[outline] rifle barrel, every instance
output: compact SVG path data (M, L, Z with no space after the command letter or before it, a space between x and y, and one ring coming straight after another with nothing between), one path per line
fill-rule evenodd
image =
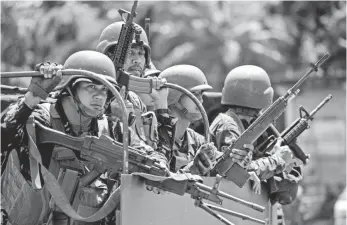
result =
M312 118L323 106L331 100L332 96L333 95L329 94L314 110L310 113L310 118Z
M318 71L318 69L330 56L330 54L329 53L325 53L323 57L319 59L319 60L316 64L312 65L312 67L293 87L289 90L288 91L289 94L293 93L297 92L296 91L299 87L313 71Z
M265 211L265 207L263 207L254 203L246 201L228 194L224 192L218 190L216 194L221 197L237 202L251 208L261 212L263 212ZM207 186L203 184L197 182L196 185L198 187L203 190L208 191L208 192L213 193L213 191L212 187Z
M266 223L265 221L261 220L248 216L244 214L243 214L230 210L220 207L216 206L211 204L205 203L206 206L213 210L214 210L227 214L241 218L244 220L248 220L259 223L259 224L263 224L265 225Z

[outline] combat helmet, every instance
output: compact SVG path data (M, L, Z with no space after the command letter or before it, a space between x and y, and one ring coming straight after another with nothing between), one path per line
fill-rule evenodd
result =
M65 61L64 65L64 69L78 69L85 70L96 73L112 83L115 87L117 84L114 78L116 75L115 68L112 61L108 57L101 53L94 51L86 50L84 51L80 51L73 54ZM83 75L72 75L70 76L64 76L62 82L61 89L69 94L73 97L76 102L78 106L80 111L85 115L82 104L80 102L77 96L74 95L74 88L78 82L93 82L91 78ZM107 102L109 102L113 96L109 91L108 98Z
M106 55L108 51L113 52L118 42L118 38L119 38L122 26L122 25L126 24L122 21L120 21L111 24L106 27L102 32L99 38L99 40L96 49L99 53L100 52ZM147 36L143 28L139 25L135 23L134 22L135 28L140 34L136 36L136 31L134 37L133 44L138 44L143 46L145 50L145 60L146 58L145 68L151 68L151 58L150 56L151 52L151 48L150 48Z
M222 92L221 105L239 106L254 109L260 110L266 108L272 104L273 96L273 89L271 85L269 77L265 70L257 66L251 65L244 65L235 68L229 72L225 80L224 85Z
M176 65L166 69L160 73L159 78L165 78L168 83L173 83L185 88L191 92L198 91L202 91L211 90L212 88L208 83L205 74L198 68L194 66L190 65ZM182 105L179 101L184 93L173 89L169 89L168 98L168 106L173 106L177 108L185 114L189 120L194 121L201 118L201 115L194 115L185 108Z

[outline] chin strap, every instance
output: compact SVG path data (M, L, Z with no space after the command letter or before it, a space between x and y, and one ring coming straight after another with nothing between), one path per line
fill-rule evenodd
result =
M179 102L176 103L172 105L172 106L176 108L186 116L186 117L191 123L201 119L202 117L201 113L191 113Z
M94 116L95 115L89 115L85 109L86 107L82 104L77 96L73 95L72 91L71 91L70 87L65 88L70 95L74 101L77 106L77 111L82 115L88 118L98 118L102 116L103 115L103 111L101 111L98 115Z

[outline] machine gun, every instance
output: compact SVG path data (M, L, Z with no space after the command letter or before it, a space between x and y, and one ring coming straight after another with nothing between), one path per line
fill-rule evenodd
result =
M266 140L255 147L257 151L261 154L269 153L273 148L279 137L283 138L282 145L288 145L292 151L295 157L302 161L303 164L306 164L308 157L304 152L296 143L296 139L306 130L310 128L309 121L312 121L314 119L314 115L327 103L329 102L333 95L328 95L316 108L309 113L301 106L299 109L300 117L295 120L292 124L281 133L279 133L277 129L272 125L267 129L269 136Z
M166 169L160 166L158 161L148 156L143 152L134 148L128 147L129 153L129 173L136 175L141 174L142 178L146 178L146 184L155 187L180 195L187 193L195 200L195 205L203 209L217 218L226 224L233 225L232 223L220 215L214 212L212 209L225 213L262 224L266 224L264 221L239 213L209 204L202 203L203 199L209 200L222 205L221 197L240 203L260 212L264 212L265 208L256 204L240 199L218 190L220 180L221 176L217 177L215 185L211 187L204 185L200 176L187 174L173 174L169 177L165 177L169 174ZM123 145L104 135L97 137L92 136L78 137L73 137L63 133L44 126L36 121L31 121L35 123L36 131L36 144L45 144L50 143L60 145L80 152L81 158L87 161L92 162L95 166L94 170L88 173L81 178L79 182L79 186L83 186L89 184L106 171L112 172L122 172L123 149ZM151 179L155 176L156 180ZM163 182L157 180L163 180Z
M246 215L217 206L212 204L204 203L203 200L211 201L217 204L222 205L223 200L220 197L231 200L251 208L255 210L260 212L264 212L265 208L261 206L241 199L228 194L219 190L220 182L222 178L220 175L217 175L213 187L202 184L202 179L200 176L188 174L174 174L169 177L161 177L153 176L148 174L133 173L138 176L145 179L145 184L154 187L179 195L189 194L191 198L195 200L194 204L205 211L224 223L228 225L235 225L225 218L212 210L214 210L234 216L240 217L244 220L249 220L261 224L266 224L266 221L260 220Z
M312 67L294 86L289 89L285 95L280 97L257 118L240 136L236 141L229 149L225 151L223 155L218 161L214 169L219 174L234 182L234 183L240 187L243 187L250 175L248 173L239 163L235 163L230 156L231 152L233 148L242 149L244 144L253 144L263 133L284 111L287 106L288 102L294 98L298 94L299 90L299 86L304 82L313 71L317 72L320 65L326 61L330 56L327 52L316 64L312 65Z
M107 136L103 135L99 137L92 136L78 137L73 137L64 133L60 132L44 126L35 120L36 127L37 139L37 144L51 143L63 146L80 152L81 158L91 162L96 165L94 170L90 172L80 181L80 185L84 186L92 182L103 173L106 171L113 172L122 172L123 154L123 145ZM131 147L128 147L129 153L129 172L142 172L160 176L166 176L167 172L162 168L157 160L146 155L141 151Z

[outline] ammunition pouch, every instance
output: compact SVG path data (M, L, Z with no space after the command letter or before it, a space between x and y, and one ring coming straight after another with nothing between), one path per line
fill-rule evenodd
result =
M276 175L272 178L268 180L270 195L269 195L271 203L274 204L277 202L282 205L286 205L291 203L295 200L298 190L299 185L298 181L294 179L294 180L290 179L283 173ZM295 167L290 173L290 175L295 176L293 177L300 178L301 176L301 168L299 167Z
M48 192L44 185L42 189L37 190L33 189L31 184L25 179L20 170L20 165L18 155L16 150L12 150L9 155L6 167L1 177L1 208L6 212L8 217L7 219L9 223L19 225L33 225L42 224L48 219L49 205L48 206L49 196ZM33 202L35 202L35 206L33 208Z

